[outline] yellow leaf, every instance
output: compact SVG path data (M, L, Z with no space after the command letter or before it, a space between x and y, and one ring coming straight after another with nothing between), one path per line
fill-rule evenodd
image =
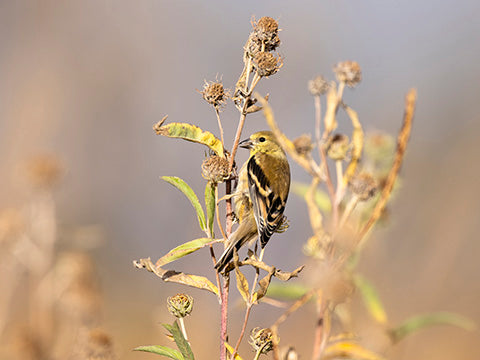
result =
M243 273L241 273L240 269L236 265L235 270L237 287L242 297L246 303L248 303L250 299L248 282Z
M375 288L367 279L357 273L354 277L354 282L357 288L359 289L366 307L369 312L376 321L384 325L387 321L387 315L379 296Z
M323 359L334 359L340 357L346 357L358 359L371 360L384 360L383 357L371 351L364 348L360 345L354 343L348 342L337 342L326 347L324 354Z
M234 351L234 348L231 346L226 342L224 344L228 351L229 351L229 352L231 356ZM236 353L234 359L237 360L243 360L238 353Z
M154 131L155 129L157 135L160 135L175 138L181 138L188 141L204 144L214 151L218 155L225 158L224 150L222 142L211 133L203 130L197 126L185 123L170 123L166 125L162 125L163 123L162 121L154 126Z

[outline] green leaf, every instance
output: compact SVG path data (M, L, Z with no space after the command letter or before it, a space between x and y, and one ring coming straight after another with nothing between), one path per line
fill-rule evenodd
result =
M203 130L197 126L185 123L170 123L166 125L161 125L164 123L160 123L153 127L157 134L173 138L181 138L188 141L199 143L206 145L218 155L225 158L224 150L222 142L211 133Z
M215 185L211 182L209 181L206 186L205 191L205 198L206 210L207 218L208 232L212 238L214 237L213 226L215 214L215 201L216 203L215 194Z
M298 299L307 293L311 289L309 289L303 285L299 284L291 283L286 283L272 282L269 286L266 294L268 297L283 300L294 300Z
M401 325L394 329L390 330L390 335L394 343L397 342L409 335L424 328L439 325L449 325L454 326L471 331L475 329L476 327L475 323L471 320L458 314L447 312L437 312L433 313L415 316L408 319Z
M329 197L326 193L322 191L317 189L314 198L315 202L320 210L324 212L331 212L331 203ZM300 197L304 198L310 188L309 184L293 181L291 185L291 192Z
M367 279L362 276L357 274L353 278L356 286L360 291L362 298L367 309L374 319L381 324L385 324L387 321L387 315L383 305L375 288Z
M200 227L204 231L206 231L207 225L206 227L205 215L197 196L191 188L185 181L180 178L171 176L162 176L161 178L165 181L174 186L182 192L188 199L196 210Z
M147 346L141 346L137 347L132 351L140 351L152 353L165 356L166 357L176 360L184 360L184 358L181 352L175 349L170 348L165 346L155 345L151 345Z
M171 250L165 255L160 258L156 263L156 266L160 267L165 265L187 255L200 249L207 245L207 244L215 242L216 240L208 238L200 238L185 243L178 246Z
M166 330L170 332L173 337L176 344L179 349L185 360L194 360L194 356L190 346L188 342L184 337L181 331L177 321L175 321L172 325L166 324L162 324L162 325Z

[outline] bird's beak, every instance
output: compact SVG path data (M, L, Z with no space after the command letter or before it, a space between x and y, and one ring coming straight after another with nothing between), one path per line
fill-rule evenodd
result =
M253 147L253 144L251 140L249 139L248 139L241 141L239 144L239 146L243 148L250 149Z

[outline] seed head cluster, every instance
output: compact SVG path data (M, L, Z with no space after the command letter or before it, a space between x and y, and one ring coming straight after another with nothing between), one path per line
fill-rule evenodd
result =
M183 318L190 314L193 309L193 298L186 294L179 293L174 296L167 298L167 307L169 312L173 315L178 318Z
M203 99L213 106L218 109L223 106L226 102L226 100L229 96L228 91L224 89L223 83L219 82L208 82L206 80L203 89L201 92Z
M222 182L228 178L228 174L229 164L228 160L222 157L216 155L212 155L203 161L201 168L202 170L202 176L207 180L217 183Z
M260 350L264 355L273 349L273 332L268 328L261 329L257 327L257 328L252 329L250 336L250 344L256 352Z
M346 156L347 152L349 148L349 139L347 135L341 134L335 134L328 140L327 145L327 155L333 160L343 160Z
M313 148L313 145L311 140L311 136L306 134L304 134L293 140L293 142L294 146L297 153L304 156L310 153Z
M371 199L376 193L378 188L377 182L375 180L370 174L366 173L361 173L351 178L349 185L350 190L357 196L358 196L359 200L364 201Z
M352 88L358 84L362 80L362 76L361 69L358 63L354 61L345 61L335 64L334 70L336 77L339 82L344 82L347 86Z
M329 89L329 85L328 81L322 76L321 75L317 76L308 82L308 89L311 95L316 96L322 95L326 93Z
M253 64L256 71L259 76L263 77L267 77L272 75L276 73L283 65L283 61L281 57L275 57L272 53L266 52L258 52L253 59Z

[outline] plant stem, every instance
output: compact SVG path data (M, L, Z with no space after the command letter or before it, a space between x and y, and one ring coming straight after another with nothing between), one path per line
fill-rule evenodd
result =
M220 117L219 112L219 111L218 107L215 107L215 111L218 123L221 139L223 146L225 146L224 139L224 133Z
M314 98L315 104L315 130L316 142L320 159L321 157L321 100L320 95L316 95Z
M188 338L184 322L184 318L179 318L180 327L183 335L185 339L189 343Z

